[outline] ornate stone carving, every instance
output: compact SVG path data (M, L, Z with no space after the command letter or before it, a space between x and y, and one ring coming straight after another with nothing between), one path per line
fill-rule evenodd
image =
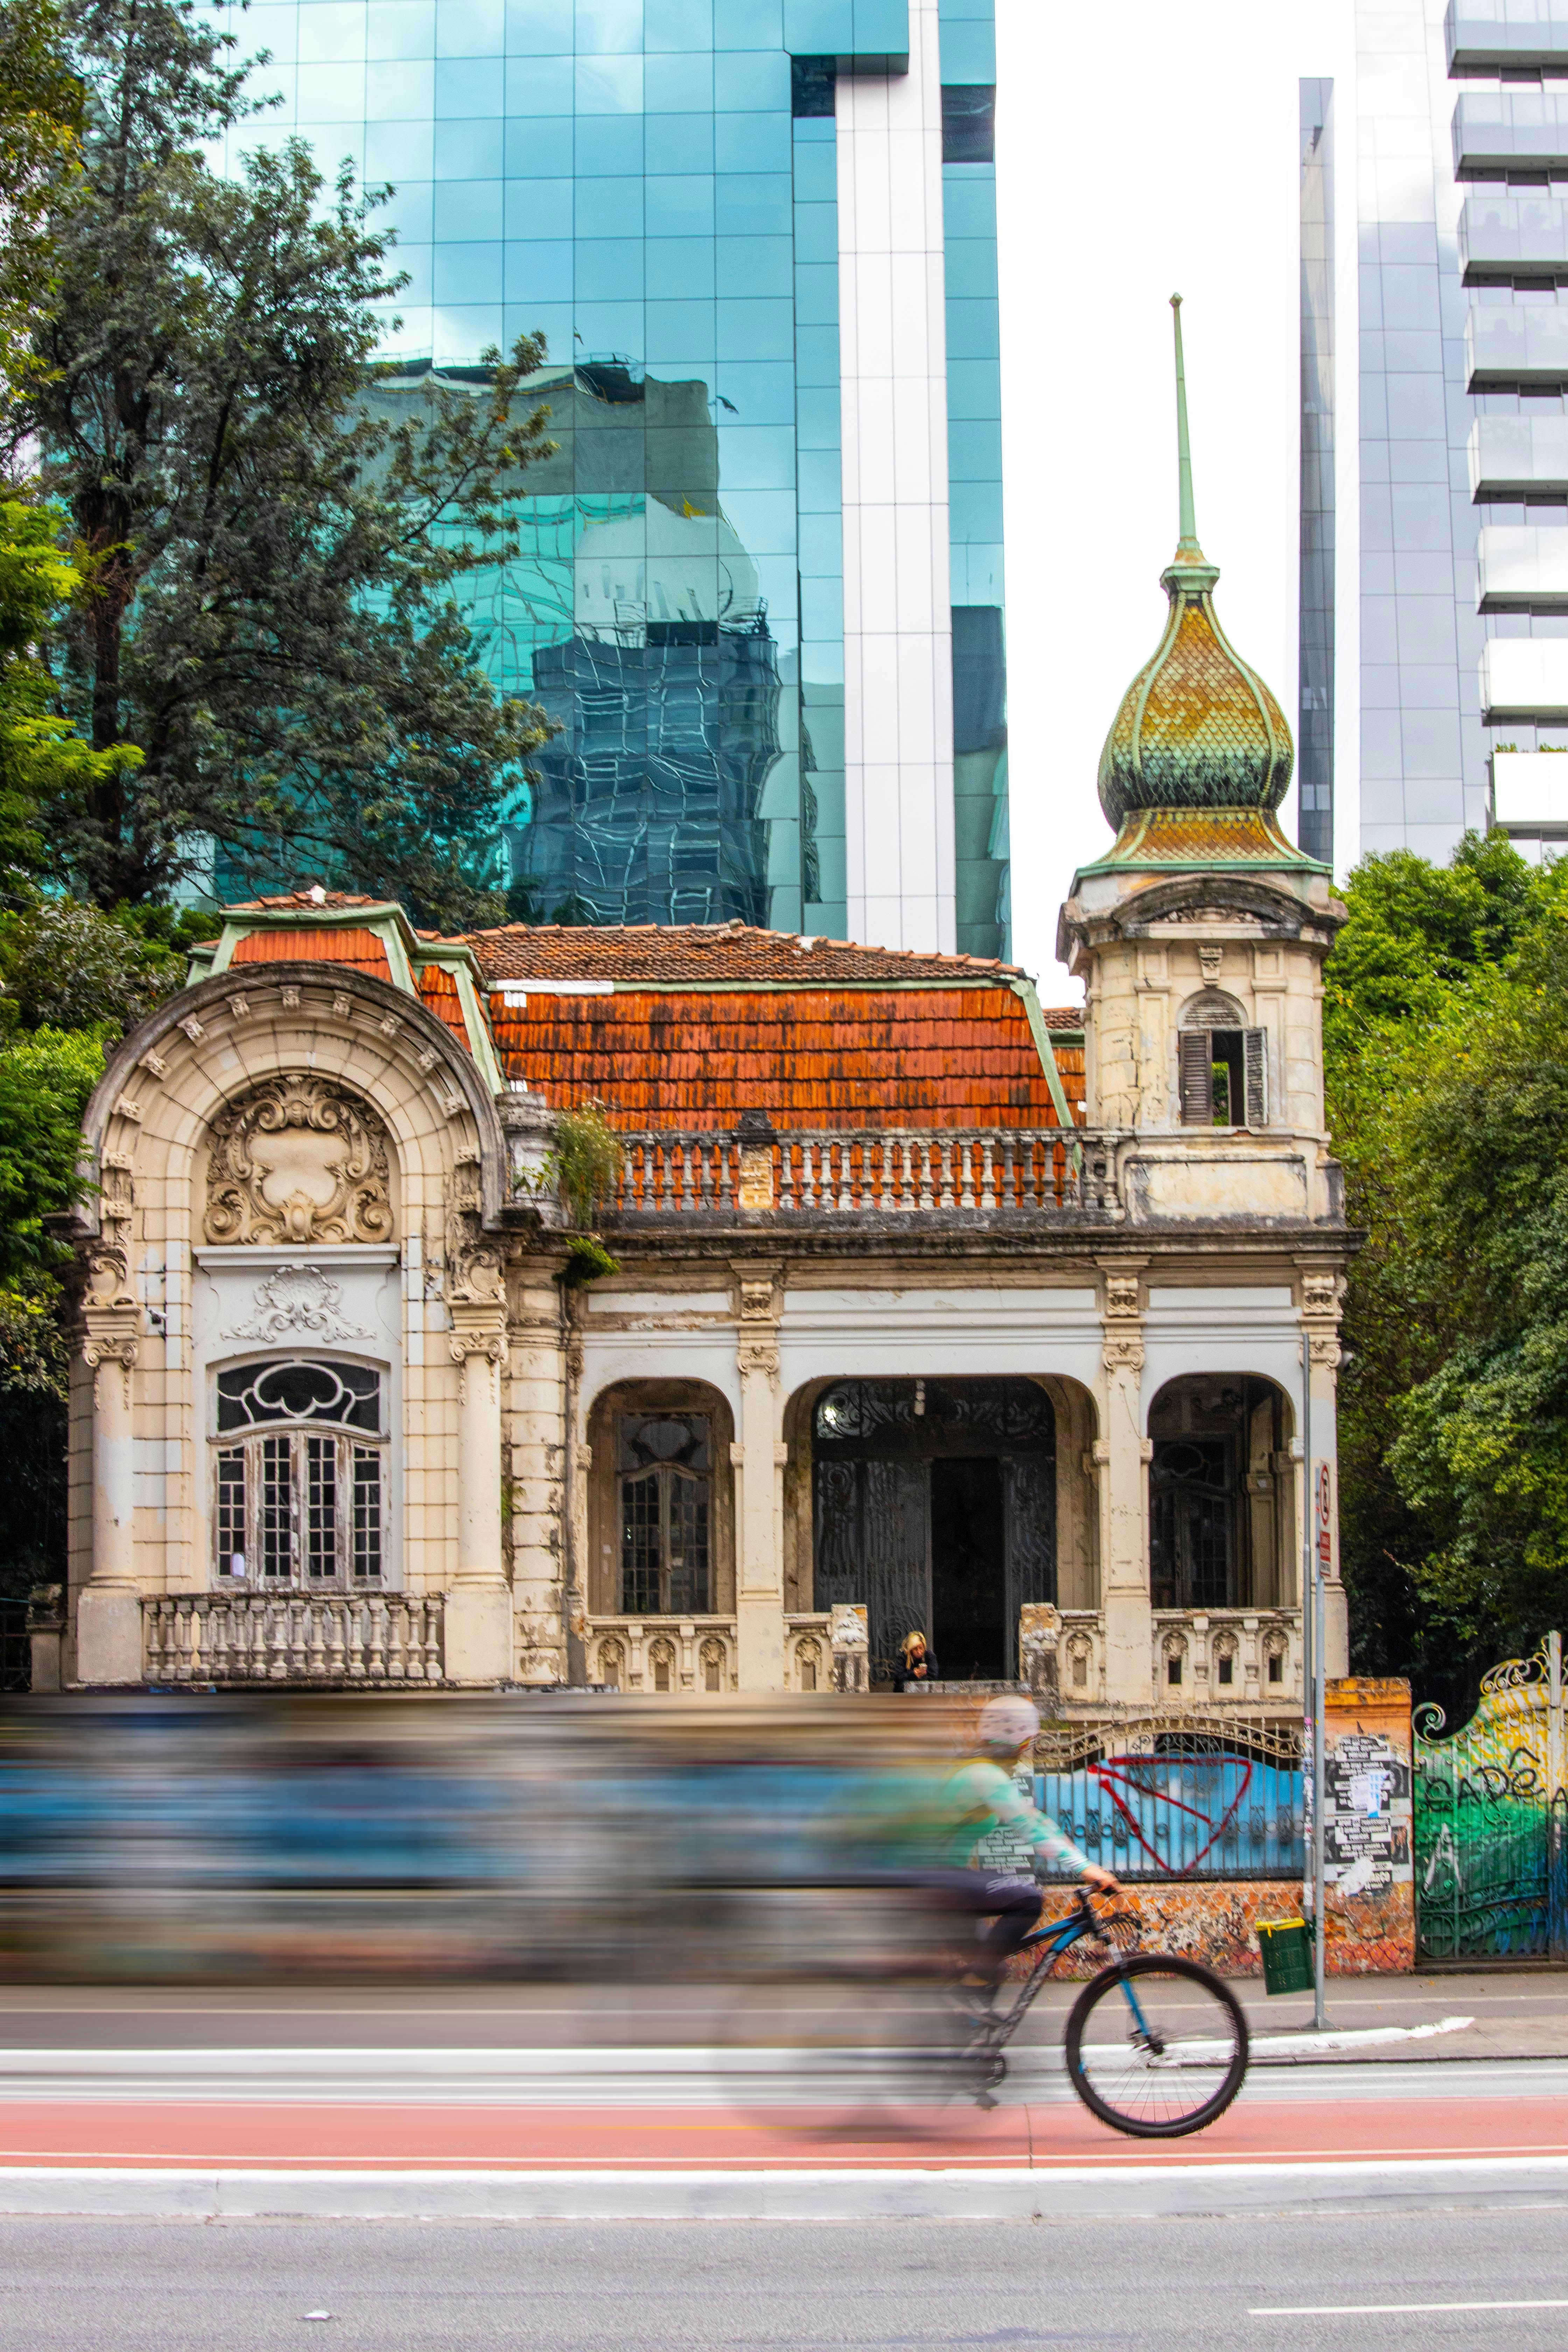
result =
M504 1269L500 1241L483 1231L479 1162L473 1158L459 1159L447 1183L446 1251L447 1267L447 1296L449 1301L490 1304L504 1297Z
M224 1107L212 1127L204 1234L209 1244L271 1244L385 1243L394 1237L389 1150L384 1127L366 1103L327 1080L307 1074L284 1074L266 1079Z
M134 1337L113 1334L89 1333L83 1344L83 1360L89 1368L96 1370L101 1364L115 1363L128 1370L133 1369L138 1360L138 1342Z
M779 1369L779 1354L776 1345L760 1340L750 1340L742 1342L737 1351L738 1370L742 1379L750 1375L765 1375L771 1379L776 1379Z
M1333 1271L1313 1269L1302 1274L1302 1311L1305 1316L1338 1318L1344 1287L1344 1278Z
M1218 981L1224 959L1223 946L1212 943L1200 946L1197 952L1200 968L1204 980L1211 984Z
M344 1319L341 1286L318 1267L283 1266L256 1287L252 1318L224 1332L223 1338L276 1344L297 1337L326 1343L371 1339L371 1332Z
M1111 1271L1106 1274L1105 1311L1107 1318L1135 1318L1141 1313L1138 1273Z
M117 1097L114 1107L114 1115L133 1123L141 1123L143 1117L142 1108L139 1102L122 1093Z
M1145 1360L1143 1343L1138 1338L1108 1336L1102 1343L1102 1362L1107 1370L1122 1370L1140 1372L1143 1368Z
M505 1334L498 1330L468 1330L453 1333L448 1349L453 1361L465 1366L470 1358L481 1357L498 1365L505 1365L509 1351Z
M1019 1632L1019 1674L1031 1692L1037 1696L1055 1695L1058 1681L1058 1654L1064 1622L1055 1605L1029 1603L1021 1607Z

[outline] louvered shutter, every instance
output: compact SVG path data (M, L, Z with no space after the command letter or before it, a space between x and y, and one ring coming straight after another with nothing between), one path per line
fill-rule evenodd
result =
M1266 1126L1268 1115L1267 1087L1267 1032L1261 1028L1250 1028L1244 1032L1245 1095L1246 1123L1248 1129L1257 1129Z
M1179 1034L1181 1123L1206 1125L1213 1124L1214 1109L1212 1044L1208 1031L1184 1031Z

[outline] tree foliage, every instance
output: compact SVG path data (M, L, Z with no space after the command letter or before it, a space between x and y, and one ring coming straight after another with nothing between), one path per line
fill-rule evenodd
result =
M545 441L545 411L520 400L519 383L544 356L528 338L459 388L388 377L373 360L397 285L369 197L346 172L327 190L301 142L245 156L230 178L208 172L197 146L245 122L244 66L196 0L79 0L71 19L75 60L88 91L80 172L55 226L56 291L17 422L41 450L44 484L69 512L87 583L56 636L61 707L99 752L129 740L142 756L46 810L64 879L103 907L158 902L215 855L227 887L309 875L401 898L444 927L500 913L471 845L494 832L500 802L547 730L533 706L495 694L457 602L462 576L515 551L510 489Z
M12 386L29 366L28 339L50 288L51 215L77 167L83 92L70 64L56 0L0 0L0 378Z
M1349 1215L1368 1233L1348 1296L1341 1427L1343 1547L1360 1669L1412 1673L1424 1692L1464 1708L1479 1672L1500 1655L1529 1648L1568 1609L1568 875L1526 864L1503 839L1470 837L1441 870L1406 852L1366 859L1347 889L1351 919L1326 969L1325 1035L1331 1124L1347 1171Z

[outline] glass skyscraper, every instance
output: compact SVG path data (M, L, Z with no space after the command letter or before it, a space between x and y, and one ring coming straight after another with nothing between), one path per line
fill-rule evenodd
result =
M1358 389L1358 432L1342 434L1339 543L1355 555L1340 567L1339 670L1328 681L1339 707L1359 706L1359 777L1339 779L1360 797L1354 847L1447 856L1465 827L1500 826L1534 857L1568 846L1568 0L1356 0L1353 68L1337 84L1303 84L1303 681L1315 654L1308 639L1331 604L1321 474L1307 458L1332 444L1332 415L1306 413L1332 392L1334 348ZM1359 286L1344 272L1336 330L1330 247L1338 173L1342 213L1354 222Z
M900 946L1005 953L1009 928L994 184L993 0L259 0L234 21L242 47L272 52L256 86L283 92L282 107L234 134L235 149L302 133L329 175L343 157L395 191L387 210L410 282L387 320L385 350L403 365L376 397L392 404L436 370L462 382L488 347L542 333L550 361L526 390L548 403L557 453L521 478L522 557L468 583L475 629L497 684L541 701L560 730L511 796L495 859L516 905L542 920L762 922Z

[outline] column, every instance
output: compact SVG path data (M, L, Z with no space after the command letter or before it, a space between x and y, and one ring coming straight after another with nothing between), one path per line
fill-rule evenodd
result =
M445 1675L449 1682L483 1685L511 1679L513 1674L512 1600L505 1571L502 1528L501 1377L508 1349L500 1305L452 1305L451 1358L459 1365L458 1557L456 1576L445 1601Z
M1342 1357L1338 1332L1345 1283L1336 1269L1304 1269L1301 1279L1302 1323L1307 1339L1310 1405L1310 1461L1304 1464L1305 1508L1310 1515L1310 1535L1324 1582L1324 1641L1326 1677L1331 1680L1349 1675L1348 1602L1342 1578L1338 1523L1337 1438L1337 1369Z
M1105 1632L1105 1695L1108 1701L1148 1706L1153 1694L1152 1627L1149 1574L1147 1465L1152 1452L1142 1430L1142 1378L1144 1365L1140 1276L1146 1260L1119 1260L1103 1267L1102 1436L1092 1450L1101 1468L1101 1604Z
M776 1266L738 1267L741 1321L736 1360L741 1389L741 1433L735 1452L740 1489L737 1498L737 1639L739 1685L742 1691L776 1691L784 1687L784 1564L778 1536L782 1512L782 1468L785 1452L777 1436L778 1377Z
M555 1277L564 1261L527 1261L510 1329L508 1457L510 1461L513 1587L521 1682L552 1685L567 1681L564 1565L566 1509L564 1372L562 1293Z
M142 1603L134 1560L134 1371L138 1352L134 1311L114 1310L101 1316L89 1315L82 1357L94 1374L92 1558L89 1577L78 1597L76 1681L92 1686L139 1685L143 1679Z

